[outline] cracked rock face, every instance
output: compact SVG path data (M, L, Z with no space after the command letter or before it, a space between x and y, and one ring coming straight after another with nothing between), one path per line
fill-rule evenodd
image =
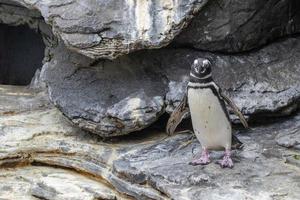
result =
M105 137L128 134L130 132L140 130L155 122L164 111L164 103L163 96L167 83L159 72L159 65L154 68L148 68L144 66L142 60L137 60L126 58L121 58L115 61L101 61L95 64L92 60L69 51L62 45L54 49L53 59L44 66L44 70L42 76L49 86L49 95L54 104L77 125L87 130Z
M192 47L202 50L225 52L238 52L247 51L254 48L260 47L271 42L276 38L300 32L300 4L298 0L285 0L281 1L275 0L248 0L242 2L238 0L224 0L212 1L214 0L208 2L198 15L193 20L186 30L183 31L175 40L176 44Z
M159 48L168 44L189 22L198 11L206 4L207 0L183 0L179 1L167 0L155 0L151 1L141 0L109 0L111 1L81 0L51 1L44 0L40 1L32 0L12 0L11 2L16 2L30 9L38 10L44 18L46 22L51 25L55 34L62 39L67 47L79 53L92 58L104 58L113 59L117 57L137 50L144 49Z
M155 50L145 50L124 55L123 49L118 47L125 41L139 44L134 50L146 48L158 48L170 42L193 15L198 15L188 28L194 36L189 38L203 37L194 31L195 23L202 22L195 27L206 34L205 28L212 28L212 32L207 33L213 37L215 28L221 19L225 19L232 23L237 23L237 27L254 30L249 35L249 40L244 39L246 32L237 30L230 23L230 34L234 34L235 41L223 36L227 30L221 25L220 38L215 39L225 48L230 49L227 43L233 44L238 41L243 41L247 45L242 48L234 50L239 52L253 48L253 44L261 45L274 38L296 32L298 28L298 13L294 10L299 5L294 1L281 1L274 5L275 1L268 1L264 8L260 2L250 0L244 5L240 5L236 0L229 3L218 1L222 9L216 6L216 2L209 1L205 7L206 1L181 1L175 5L168 1L149 1L143 3L135 1L81 1L77 0L65 1L16 1L0 0L0 23L15 25L27 24L42 34L46 47L43 69L36 76L32 82L32 87L44 86L43 80L47 83L50 99L72 122L83 129L97 134L103 137L120 136L146 128L159 119L162 114L166 112L171 113L184 95L191 63L196 57L207 57L213 62L213 74L216 81L250 119L269 116L287 116L297 109L299 102L299 51L300 47L299 37L295 36L274 42L260 49L236 54L222 54L214 52L207 52L189 48L173 48L180 38L186 37L187 31L181 34L174 43L166 48ZM162 34L162 26L157 26L138 32L135 25L141 16L135 16L135 20L121 18L113 12L124 15L141 13L141 8L144 15L148 10L152 15L145 15L152 19L151 25L168 24L163 27L173 36ZM104 43L103 37L98 41L100 32L110 37L112 41L122 39L121 43L113 42L108 44L118 45L111 48ZM272 20L262 20L259 24L256 19L266 15L281 24L273 24ZM165 22L157 16L168 16L172 12L176 13ZM119 57L113 60L95 59L90 58L85 55L95 58L110 58ZM273 26L278 27L280 34L271 31ZM259 27L263 27L262 34L255 30ZM274 8L274 13L265 10L270 7ZM104 49L105 53L100 55L98 49ZM267 35L272 38L264 39L260 35ZM209 44L201 40L199 44ZM52 35L51 28L58 38ZM46 21L50 26L45 25L43 17ZM247 4L250 9L243 9ZM143 40L137 39L142 34ZM272 17L276 10L277 16ZM208 20L198 20L204 17ZM90 51L97 48L97 52ZM96 55L87 55L92 52ZM263 39L258 42L257 38ZM20 3L26 7L19 6ZM137 38L126 38L136 36ZM200 11L195 12L204 6ZM238 20L228 20L233 18ZM191 42L196 45L196 41Z
M114 200L117 198L117 194L112 191L104 184L100 184L99 182L71 172L67 170L43 167L26 167L13 170L7 170L0 172L0 175L2 180L0 184L0 198L7 199L25 199L29 200L44 199L49 199L64 200L69 199L80 200L84 199L89 200L97 199Z
M204 167L187 165L194 155L200 151L201 147L196 139L190 133L174 135L166 138L164 133L160 133L153 129L146 132L141 136L125 137L104 142L94 135L85 133L68 122L64 116L52 105L47 102L46 94L22 87L0 86L0 95L7 99L6 104L0 104L0 138L1 144L6 144L0 146L0 198L7 199L53 199L62 200L83 198L88 200L101 199L141 199L166 200L170 199L179 200L188 199L195 200L206 199L210 200L219 199L299 199L300 190L299 163L300 156L297 147L291 148L281 147L281 142L276 142L280 137L283 143L289 143L289 138L283 139L282 135L293 135L299 139L300 116L298 115L276 124L254 127L248 131L239 131L238 137L244 144L244 148L233 153L235 164L234 169L222 169L214 162ZM215 161L222 157L222 152L212 152L211 159ZM18 110L14 104L16 98L24 106ZM32 103L40 106L32 108Z
M109 1L97 0L0 0L0 23L18 26L25 24L41 33L46 46L42 70L37 72L29 87L0 86L0 199L52 199L56 200L79 199L93 200L98 199L180 200L217 199L300 199L300 157L299 153L300 135L300 114L276 123L253 128L247 131L239 130L237 135L244 144L244 148L233 152L234 168L221 170L214 162L207 166L192 166L187 163L202 149L197 140L189 133L179 134L168 137L163 132L151 128L141 131L156 121L164 112L171 112L184 95L191 63L198 57L208 57L213 65L213 75L216 81L250 119L289 115L298 108L300 96L300 37L295 36L273 42L274 38L296 33L299 29L299 4L296 0L288 1L266 1L248 0L242 3L238 1L226 1L184 0L180 1L156 0L149 1L143 0ZM195 15L196 19L168 48L132 52L137 50L159 48L171 42ZM212 152L211 159L215 161L222 157L222 152ZM104 137L121 136L136 131L134 134L121 137L107 138L104 142L96 134ZM233 54L199 51L199 49L239 53ZM264 48L243 52L268 43Z
M243 113L251 117L264 116L278 116L287 115L297 109L300 93L299 89L300 65L300 38L291 38L270 45L258 51L241 55L224 55L200 52L187 49L168 49L139 52L131 55L122 57L114 61L101 61L97 62L69 51L62 45L54 49L52 60L44 65L42 76L48 84L50 97L65 115L82 128L105 137L122 135L145 128L157 120L165 111L171 112L178 103L185 92L191 62L198 57L206 57L212 60L213 66L213 75L216 81L241 109Z

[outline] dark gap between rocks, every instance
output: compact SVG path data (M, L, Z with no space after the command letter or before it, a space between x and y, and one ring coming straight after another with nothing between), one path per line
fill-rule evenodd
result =
M218 51L219 50L213 51L205 49L196 48L189 44L179 44L172 42L165 47L163 48L168 49L187 49L192 50L198 52L210 53L221 56L242 56L248 54L254 53L274 43L279 43L284 41L290 38L295 38L300 37L300 32L296 32L296 33L289 34L279 37L272 39L267 40L267 42L266 43L253 48L249 50L246 50L238 52L234 52Z
M37 69L42 68L42 61L44 57L45 44L43 42L42 37L40 34L26 26L9 26L4 24L0 24L0 84L9 85L28 85L33 77Z

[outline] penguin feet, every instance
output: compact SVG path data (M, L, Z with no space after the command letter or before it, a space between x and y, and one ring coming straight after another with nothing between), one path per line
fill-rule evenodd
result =
M226 150L224 154L224 156L222 160L218 161L218 164L223 168L233 168L234 164L233 166L233 162L231 158L231 152L230 150Z
M196 158L188 164L193 165L206 165L210 163L211 162L210 159L209 153L207 149L203 149L202 153L201 151L200 157L198 156L196 156Z

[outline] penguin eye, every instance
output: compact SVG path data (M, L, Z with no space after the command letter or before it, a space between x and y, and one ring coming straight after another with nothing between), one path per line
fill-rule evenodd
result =
M199 73L200 69L200 67L199 66L195 66L194 68L196 73Z

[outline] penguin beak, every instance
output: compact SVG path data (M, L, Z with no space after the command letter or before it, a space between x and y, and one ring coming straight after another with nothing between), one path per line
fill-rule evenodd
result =
M206 67L204 66L199 67L201 68L200 71L200 73L204 73L206 71Z

